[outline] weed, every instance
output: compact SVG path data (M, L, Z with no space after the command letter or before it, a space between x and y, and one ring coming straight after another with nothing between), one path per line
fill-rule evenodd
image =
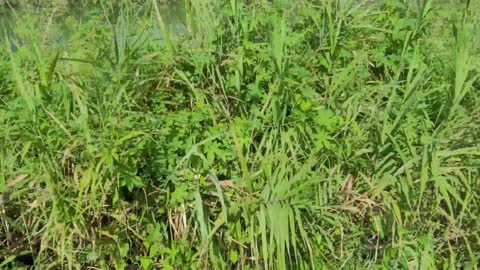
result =
M0 268L67 269L478 269L480 255L479 218L479 99L480 81L479 4L475 1L391 0L373 1L334 0L274 1L243 1L185 0L170 8L162 1L60 1L0 2L0 12L13 11L10 19L3 22L0 59Z

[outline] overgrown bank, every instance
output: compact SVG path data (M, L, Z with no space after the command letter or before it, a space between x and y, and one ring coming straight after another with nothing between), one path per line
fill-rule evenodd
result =
M173 32L165 17L169 14L153 3L141 7L125 0L116 8L106 4L82 17L57 18L51 10L19 15L11 37L4 39L0 52L0 268L31 267L37 269L138 269L457 269L476 269L480 254L479 221L479 106L480 2L440 4L434 1L332 1L243 1L187 0L184 7L182 32Z

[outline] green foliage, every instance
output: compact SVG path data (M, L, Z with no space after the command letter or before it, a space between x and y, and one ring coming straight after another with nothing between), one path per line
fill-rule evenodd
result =
M0 268L70 269L382 269L478 269L480 244L477 228L480 221L479 142L480 39L480 4L476 1L458 2L386 0L378 1L330 0L279 1L185 0L168 12L161 1L99 1L58 1L11 5L12 20L2 33L0 55Z

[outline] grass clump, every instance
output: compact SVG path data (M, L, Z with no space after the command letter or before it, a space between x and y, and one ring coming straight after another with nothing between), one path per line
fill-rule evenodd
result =
M480 150L478 142L479 115L479 3L386 0L382 1L243 1L185 0L172 17L153 0L140 7L133 0L111 5L106 0L79 16L54 9L21 12L0 46L0 267L46 269L369 269L477 269L479 261L480 239L477 232L480 212L478 203Z

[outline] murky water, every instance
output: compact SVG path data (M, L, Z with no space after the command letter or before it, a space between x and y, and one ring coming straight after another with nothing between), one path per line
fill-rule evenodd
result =
M72 29L69 23L72 20L86 24L93 20L98 20L98 16L105 16L106 12L101 7L73 8L64 8L35 9L33 8L23 9L19 7L12 9L0 3L0 47L9 44L10 49L15 52L22 44L28 42L27 38L21 27L25 28L25 21L31 21L35 30L45 32L48 36L49 45L64 47L68 45L70 39L78 29ZM165 23L172 38L177 37L185 33L184 14L183 6L175 6L161 10L161 15ZM129 18L131 24L141 21L151 21L149 29L138 29L138 31L149 31L149 36L158 40L164 40L163 32L159 28L150 14L145 14L140 17ZM41 18L42 24L35 20L34 17ZM111 16L113 18L120 18L119 13ZM136 32L131 27L129 31ZM23 20L21 24L17 22Z

